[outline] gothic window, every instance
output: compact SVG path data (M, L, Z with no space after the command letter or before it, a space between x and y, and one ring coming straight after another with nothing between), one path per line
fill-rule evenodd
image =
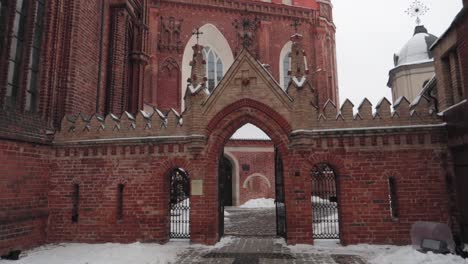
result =
M11 47L8 63L7 91L6 96L6 103L11 105L15 103L18 93L20 82L20 78L21 60L23 55L24 41L26 29L27 12L28 6L29 1L21 0L17 0L15 10L15 16L13 24Z
M33 39L32 48L30 54L28 72L26 100L26 104L25 109L29 111L35 112L37 110L38 88L39 77L38 79L39 71L39 61L41 50L43 31L44 17L45 5L44 0L36 0L36 12L34 24Z
M180 102L179 100L181 91L179 90L180 84L180 70L178 65L174 58L169 58L164 61L164 63L160 66L158 76L158 82L156 96L157 94L157 105L158 109L167 111L173 108L180 111Z
M290 77L288 73L290 68L291 63L291 59L290 56L291 52L288 52L284 58L283 59L283 89L287 89L290 79Z
M6 26L7 10L7 0L0 0L0 54L3 50L4 34L6 30Z
M218 55L211 47L207 46L206 46L203 51L203 55L205 60L206 60L206 69L208 81L208 88L211 92L218 84L221 80L223 76L224 72L224 68L223 63L221 59Z

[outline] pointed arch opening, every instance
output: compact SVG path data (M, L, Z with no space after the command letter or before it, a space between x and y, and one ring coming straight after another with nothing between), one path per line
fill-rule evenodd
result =
M282 158L288 155L287 151L288 131L288 127L282 127L282 117L275 118L275 113L272 109L257 102L251 101L252 105L247 103L239 105L232 112L229 106L212 119L209 125L212 129L209 138L208 154L216 160L217 169L218 193L219 238L225 235L244 235L235 231L238 225L249 225L245 218L237 215L244 210L254 210L250 212L252 222L257 218L267 217L272 224L262 226L255 235L278 235L286 238L286 208L284 191L283 164ZM244 204L247 209L238 207L234 210L230 207L225 207L224 199L226 184L225 167L226 153L235 156L238 162L240 191L238 196L239 205ZM261 197L243 197L243 191L248 194L249 188L241 188L248 176L261 174L267 176L269 184L258 184L258 186L265 187L265 190L250 191L250 195L265 192ZM251 133L236 139L237 131L251 128ZM254 164L262 159L261 166ZM259 183L265 180L258 177ZM238 183L236 178L232 183ZM252 203L245 203L252 199ZM266 171L258 170L260 167Z
M204 54L206 61L208 84L211 92L215 88L234 61L234 58L232 50L227 40L218 28L212 24L204 24L199 30L204 33L199 39L199 44L205 47ZM182 60L181 94L180 100L181 100L182 109L184 109L184 103L183 99L185 95L187 80L190 76L191 71L190 62L192 60L193 52L192 48L197 42L196 36L192 36L188 41L185 47Z
M190 192L191 194L190 185L190 177L188 173L185 169L181 168L175 168L170 171L168 176L170 181L170 188L169 192L170 196L170 206L169 210L170 216L170 239L186 239L190 238Z

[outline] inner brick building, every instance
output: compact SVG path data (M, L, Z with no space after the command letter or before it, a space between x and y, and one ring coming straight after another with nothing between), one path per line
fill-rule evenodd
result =
M249 142L256 147L265 148L273 160L269 178L261 173L245 175L231 168L230 173L238 173L238 186L231 190L234 205L241 202L236 190L258 177L270 189L267 193L276 199L278 235L285 237L288 243L312 243L315 237L311 195L332 201L337 210L338 237L343 244L364 243L408 244L410 227L416 221L433 221L447 223L459 231L458 207L450 203L452 158L447 135L447 123L433 111L432 101L425 95L411 103L403 97L392 106L385 98L374 108L365 98L354 115L352 102L345 100L339 108L335 51L335 32L330 1L174 0L47 1L2 1L0 8L0 108L0 158L2 162L0 190L0 253L52 242L101 242L168 241L171 235L171 205L190 198L189 239L197 243L212 244L221 238L226 174L224 158L232 161L236 147L244 147L245 142L230 141L232 134L248 122L260 128L271 138L271 142ZM315 195L314 181L331 174L334 194L328 197ZM189 184L183 195L173 197L175 179Z

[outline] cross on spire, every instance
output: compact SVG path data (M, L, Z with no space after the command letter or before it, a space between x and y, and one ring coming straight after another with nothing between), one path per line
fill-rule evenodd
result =
M199 31L199 28L195 28L197 29L193 31L192 34L192 35L196 35L197 41L197 46L199 43L199 39L201 34L202 36L203 32Z
M295 33L298 33L298 30L299 26L303 25L299 22L299 19L294 19L294 22L291 24L289 25L295 29Z
M414 1L410 6L405 12L411 17L416 17L416 24L419 26L421 23L421 16L424 16L429 10L429 9L425 4L418 0L414 0Z

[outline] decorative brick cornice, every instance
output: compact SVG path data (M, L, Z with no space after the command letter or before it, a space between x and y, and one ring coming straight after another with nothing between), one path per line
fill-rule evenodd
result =
M238 12L247 10L250 12L262 15L276 17L280 17L297 18L311 21L314 25L317 22L318 16L317 10L302 7L274 4L263 2L256 2L245 0L199 0L195 1L187 0L162 0L158 1L153 1L153 5L157 6L154 2L159 2L162 4L185 5L190 6L195 6L209 8L215 8L227 11L234 11Z

